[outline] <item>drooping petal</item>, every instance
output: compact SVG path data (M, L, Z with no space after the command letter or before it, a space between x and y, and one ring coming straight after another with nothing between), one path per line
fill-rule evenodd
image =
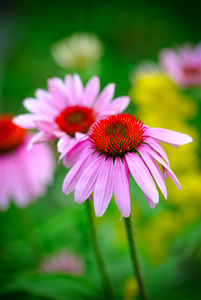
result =
M135 180L144 193L155 203L159 203L159 195L154 182L151 176L149 171L142 160L137 154L133 153L127 153L125 156L130 171Z
M166 129L160 128L146 128L144 135L147 136L160 140L162 142L168 143L170 144L181 145L186 144L192 142L192 138L189 135Z
M94 205L96 216L101 217L104 213L108 206L112 196L114 184L113 178L114 168L113 164L113 160L110 156L106 161L103 161L101 166L100 167L97 179L95 184L94 191Z
M170 168L168 164L162 159L160 155L159 155L148 145L144 145L144 147L148 153L160 163L161 163L162 166L166 169L168 174L171 178L179 190L180 188L181 190L181 186L178 180L173 172Z
M156 203L154 203L144 192L144 195L149 205L152 209L155 208Z
M123 164L121 160L118 156L115 160L114 169L114 194L116 203L122 215L123 216L127 218L130 214L131 208L130 200L129 185L129 173L127 169L126 171L126 167L128 169L127 165L126 160L124 160Z
M63 159L61 158L65 157L65 159L64 163L67 168L72 167L77 161L80 156L80 155L84 149L88 148L88 140L81 140L77 141L76 139L72 140L71 138L71 142L68 149L64 152L61 155L60 159ZM94 151L90 151L91 153Z
M143 146L139 146L138 149L138 151L144 160L146 164L154 178L159 187L163 194L165 198L166 200L167 198L167 191L165 183L164 177L157 164L152 158L143 148Z
M168 164L169 164L169 160L165 151L159 143L155 140L151 138L146 138L146 140L144 142L148 143L151 147L155 150L165 159Z
M77 203L81 203L87 199L92 193L94 189L95 183L98 175L98 171L103 161L104 163L104 159L103 157L99 157L97 156L99 155L95 154L91 156L90 164L85 170L77 183L75 190L75 200Z
M69 146L69 144L71 139L67 134L63 136L59 139L59 140L57 144L57 148L58 152L59 152L61 153L66 151Z
M96 99L98 95L100 88L100 81L98 77L97 76L93 76L88 82L85 87L85 89L82 100L83 105L88 107L92 107L93 103Z
M116 84L112 83L110 84L109 84L104 88L100 94L94 107L94 111L98 113L99 112L105 109L109 103L112 99L114 95L115 89L115 85Z
M70 170L66 176L64 180L62 190L64 194L68 194L73 191L81 175L85 169L88 164L88 160L89 162L91 157L88 156L88 152L87 151L83 151L82 156L77 162Z

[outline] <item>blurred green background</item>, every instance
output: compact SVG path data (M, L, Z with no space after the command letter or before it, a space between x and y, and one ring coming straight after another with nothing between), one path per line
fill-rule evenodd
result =
M131 178L130 186L134 219L136 224L136 232L142 266L148 292L150 299L201 299L201 225L200 216L201 212L200 167L201 146L200 141L201 128L200 123L200 102L193 92L176 90L171 84L159 84L159 92L155 93L142 83L133 87L128 77L131 71L144 61L153 61L158 63L158 54L162 48L179 46L187 42L196 44L201 40L200 1L194 0L187 4L183 1L96 1L35 1L1 2L0 17L0 100L2 112L17 114L26 112L21 102L27 97L33 97L37 88L47 89L47 79L56 76L64 79L65 74L75 72L58 66L51 55L50 48L53 43L76 32L84 32L95 33L103 43L105 50L97 68L85 72L77 70L85 84L92 75L98 74L101 81L101 89L109 82L116 82L116 97L127 94L131 95L132 101L127 111L131 113L138 113L143 122L152 119L151 127L160 126L158 117L162 112L153 108L155 102L170 90L174 88L175 103L171 93L164 103L169 109L163 120L167 128L179 131L184 128L184 132L196 136L195 146L182 154L178 154L180 150L173 149L169 158L174 162L172 167L175 172L179 169L178 179L184 182L182 195L175 191L176 187L170 183L168 189L170 199L165 202L160 197L160 203L154 210L150 209L140 190ZM98 299L105 299L101 289L101 280L94 256L89 231L85 204L79 205L74 202L73 195L65 196L60 189L67 170L61 165L55 170L55 181L48 189L47 194L25 209L20 209L12 203L7 211L0 213L0 265L1 299ZM124 221L119 222L120 214L113 199L103 217L96 219L98 235L108 270L115 288L118 299L140 299L135 281L132 277L132 270L124 225ZM78 255L82 255L85 263L85 272L81 277L64 274L46 274L38 272L38 265L43 258L60 250L65 249ZM177 156L190 163L177 165ZM168 122L171 118L175 118L174 129ZM51 143L57 157L56 144ZM186 107L188 114L180 108ZM193 162L188 158L194 156ZM146 111L146 119L142 117Z

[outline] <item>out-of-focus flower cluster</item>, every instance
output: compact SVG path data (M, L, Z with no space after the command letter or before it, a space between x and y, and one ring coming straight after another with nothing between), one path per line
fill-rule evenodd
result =
M165 209L159 212L146 220L141 228L141 233L139 233L139 237L144 244L154 245L154 247L149 247L149 255L157 261L164 259L168 252L171 241L193 220L200 217L201 204L200 200L201 190L201 176L198 153L198 133L195 127L189 124L189 121L196 116L197 110L197 106L195 101L189 97L183 95L179 89L167 76L164 72L156 68L152 68L144 69L140 68L140 72L136 72L133 81L133 85L130 91L131 98L137 107L136 114L142 119L145 124L156 127L162 127L176 130L187 133L193 137L194 142L189 144L185 147L180 148L178 152L173 148L165 145L164 147L167 154L170 159L170 164L172 169L178 176L182 189L179 193L169 180L167 181L168 193L168 200L165 204Z
M84 261L82 257L68 252L64 250L60 250L54 254L43 259L40 266L40 270L46 273L50 273L59 272L66 273L74 275L83 275L84 271Z

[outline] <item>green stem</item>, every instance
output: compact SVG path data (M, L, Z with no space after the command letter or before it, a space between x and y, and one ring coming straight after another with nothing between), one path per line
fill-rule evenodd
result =
M107 299L112 299L116 298L114 296L113 288L106 271L103 259L102 254L99 247L97 236L94 219L93 215L92 206L89 199L87 199L86 204L90 226L92 241L94 248L96 257L99 267L106 293L107 293Z
M143 300L147 300L148 299L146 293L143 280L141 271L140 266L139 259L137 251L136 241L135 238L135 234L134 223L132 222L131 215L129 216L131 217L125 218L124 217L126 226L127 233L130 249L134 270L135 273L137 278L141 295L141 297Z

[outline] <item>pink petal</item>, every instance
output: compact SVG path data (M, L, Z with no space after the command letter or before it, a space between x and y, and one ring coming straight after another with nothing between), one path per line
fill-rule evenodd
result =
M77 97L78 103L80 103L81 106L81 102L82 96L84 92L84 87L81 79L79 75L77 74L74 75L74 80L75 88L77 93Z
M126 160L122 163L121 158L117 157L115 160L114 169L114 194L117 206L124 217L129 217L131 208L130 200L129 185L129 173L127 165Z
M132 175L139 186L142 190L154 203L158 203L159 201L159 196L154 182L151 176L149 171L142 160L137 154L133 153L126 153L125 157L127 161L129 169Z
M84 106L90 107L94 104L93 103L97 97L100 89L100 81L98 77L97 76L93 76L88 82L85 88L84 94L83 95L82 102Z
M159 143L155 140L151 138L146 138L145 142L148 144L155 150L165 159L168 164L169 164L169 161L167 155L165 151Z
M66 88L66 90L68 98L69 101L71 106L77 105L78 99L76 89L73 78L70 74L67 74L65 78Z
M114 184L113 179L114 166L113 165L113 160L110 156L106 161L103 161L98 173L98 176L95 184L94 193L94 205L96 216L100 217L101 216L103 215L108 206L112 196Z
M145 193L144 195L149 205L152 209L155 208L156 203L154 203Z
M162 159L160 155L159 155L148 145L144 145L144 147L149 154L159 162L160 162L163 167L167 170L168 174L171 178L175 184L178 188L179 189L181 189L181 186L178 180L175 175L172 171L167 163Z
M57 116L58 112L58 110L50 104L46 103L47 102L37 100L32 98L28 98L23 101L23 104L27 110L35 114L38 114L47 117L47 118L52 120L53 119Z
M37 117L33 115L29 114L22 114L24 115L19 115L13 118L13 123L23 128L30 129L35 129L36 127L35 120L37 120Z
M58 125L56 123L45 120L36 120L35 123L37 127L38 130L48 132L55 130L59 129L58 128Z
M192 138L188 135L174 131L160 128L146 128L145 132L144 133L145 136L149 136L153 138L155 138L163 142L171 144L180 145L186 144L192 142Z
M28 144L27 150L30 150L33 146L34 144L40 141L40 139L44 137L45 133L46 132L42 132L40 131L33 135Z
M67 135L62 136L59 140L57 144L57 148L58 152L62 153L63 152L69 147L69 145L71 138L66 134Z
M97 154L95 154L91 156L90 164L85 170L81 176L76 186L75 191L75 200L77 203L81 203L84 201L92 194L94 187L98 174L98 170L100 167L100 166L104 160L104 158L100 157L98 159Z
M12 175L11 179L10 177L10 182L12 193L13 198L15 202L16 202L18 206L23 207L27 205L31 199L30 186L30 184L25 169L26 168L25 161L22 156L23 155L19 155L19 153L15 153L15 155L10 158L12 161L12 166L10 166L10 171Z
M9 155L1 155L0 158L0 208L1 210L5 210L8 208L10 200L10 195L11 197L10 190L10 179L12 175L11 173L10 175L10 164L12 163L9 158Z
M56 78L48 79L48 88L51 94L53 99L52 99L54 103L56 108L60 111L64 109L70 105L66 92L66 88L63 81L59 78L55 77Z
M116 113L122 113L127 107L129 105L130 99L128 96L123 96L115 99L108 105L107 110L110 111L114 111Z
M76 163L80 156L83 150L87 148L88 149L89 142L87 141L89 140L81 140L77 141L75 138L72 143L71 143L69 148L66 151L68 152L63 152L60 158L65 157L65 165L67 168L71 167ZM93 151L91 152L90 150L91 154Z
M138 151L144 160L146 164L154 178L159 187L163 194L165 198L166 200L167 198L167 191L164 178L162 172L161 172L159 167L155 161L143 148L144 147L139 146L138 149Z
M89 156L87 151L83 151L82 156L77 162L70 170L66 176L64 180L62 190L64 194L68 194L72 192L75 188L78 181L83 172L87 166L89 161L91 157Z
M97 113L101 111L106 108L108 104L112 99L114 95L115 89L115 85L116 84L112 83L110 84L109 84L104 88L100 94L94 107L94 109Z
M35 92L35 95L38 100L42 102L45 101L43 102L51 103L51 105L55 106L52 100L52 95L48 92L42 89L38 88Z

